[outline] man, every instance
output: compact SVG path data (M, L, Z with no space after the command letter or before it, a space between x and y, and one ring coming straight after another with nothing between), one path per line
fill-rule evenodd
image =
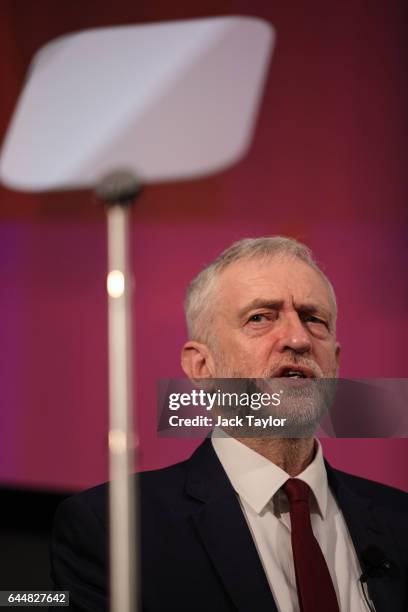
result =
M401 612L408 610L407 496L403 492L335 470L323 462L320 444L312 438L285 438L219 437L213 433L185 463L140 475L141 508L142 610L281 612L361 612L369 610ZM232 246L193 280L187 293L186 310L189 338L182 350L182 366L188 378L263 378L287 377L328 378L337 376L340 348L336 340L336 303L333 288L312 257L308 248L292 239L277 237L242 240ZM71 591L72 609L96 612L107 608L107 489L104 485L71 498L61 506L56 516L52 552L52 575L57 588Z

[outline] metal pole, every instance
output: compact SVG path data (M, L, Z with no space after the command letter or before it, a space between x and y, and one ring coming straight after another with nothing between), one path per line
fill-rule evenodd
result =
M104 177L97 190L97 195L106 205L107 225L108 261L107 287L108 301L109 404L109 468L110 472L109 501L110 599L110 612L136 612L139 592L138 551L138 493L136 476L130 474L134 471L135 442L137 438L133 422L134 404L133 400L132 335L132 278L129 260L129 243L130 207L140 190L140 185L133 174L125 171L116 171Z
M110 592L112 612L135 612L136 579L137 574L135 563L136 535L135 494L129 474L133 468L133 431L132 371L131 296L132 286L129 268L128 243L129 207L118 204L107 207L108 259L108 274L107 279L108 301L109 378L110 428L109 432L110 474L109 508L110 514Z

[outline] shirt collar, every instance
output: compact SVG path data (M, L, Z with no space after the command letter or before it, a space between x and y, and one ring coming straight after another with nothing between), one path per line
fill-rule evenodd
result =
M268 503L290 477L285 471L255 451L225 433L221 430L217 430L212 436L212 443L215 451L234 489L253 509L259 515ZM321 446L319 441L315 439L316 451L313 461L296 478L302 480L308 484L312 491L319 512L324 520L326 516L328 489L328 484Z

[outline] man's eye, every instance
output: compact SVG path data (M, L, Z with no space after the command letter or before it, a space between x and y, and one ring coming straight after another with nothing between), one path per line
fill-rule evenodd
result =
M313 315L308 314L305 314L301 315L301 320L304 322L308 322L321 324L327 326L327 325L326 321L320 318Z
M267 320L267 316L264 314L254 314L249 318L249 322L252 322L259 323L264 321Z

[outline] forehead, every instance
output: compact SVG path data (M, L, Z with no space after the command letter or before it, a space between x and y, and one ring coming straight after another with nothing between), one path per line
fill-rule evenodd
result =
M327 283L319 273L306 263L298 259L285 256L278 256L273 258L257 258L235 262L222 271L219 277L217 289L218 298L226 306L235 307L239 309L255 299L290 300L300 304L305 302L323 306L330 311L333 311L333 306Z

